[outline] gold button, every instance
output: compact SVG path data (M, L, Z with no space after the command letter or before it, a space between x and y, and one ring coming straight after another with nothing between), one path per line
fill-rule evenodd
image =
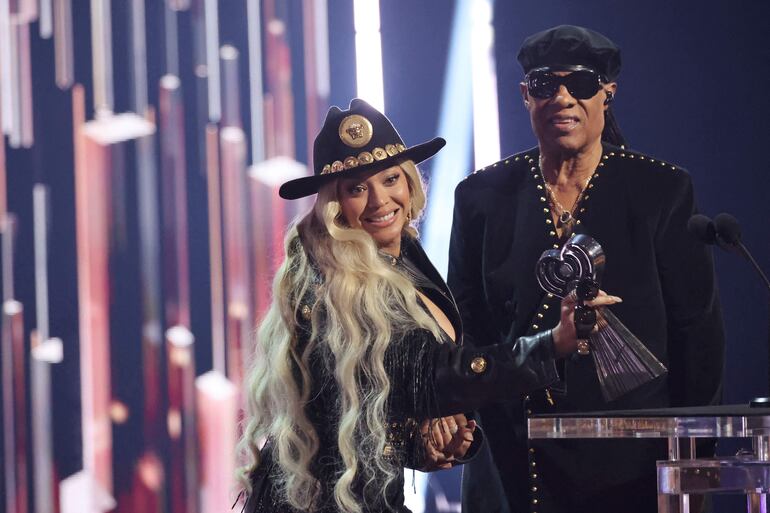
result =
M487 362L485 358L480 356L477 356L471 361L470 366L471 369L474 373L479 374L483 373L487 367Z
M310 320L312 311L310 307L306 304L303 304L301 308L301 313L302 317L306 320Z

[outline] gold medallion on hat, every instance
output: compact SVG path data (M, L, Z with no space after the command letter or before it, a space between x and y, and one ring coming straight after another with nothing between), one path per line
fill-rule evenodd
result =
M379 147L376 147L372 149L372 154L375 160L379 161L385 159L389 156L388 155L385 150Z
M384 147L386 152L389 156L393 156L399 153L399 151L394 144L388 144Z
M372 138L372 125L370 121L361 115L355 114L344 118L340 124L338 132L341 140L350 147L359 148L364 146L370 142Z

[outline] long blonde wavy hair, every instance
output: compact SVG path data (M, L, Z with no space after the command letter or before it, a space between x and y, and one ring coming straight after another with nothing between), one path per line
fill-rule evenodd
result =
M340 203L337 198L337 180L320 189L313 209L288 231L285 241L285 258L274 279L272 304L258 330L258 348L247 378L247 423L238 447L249 461L238 476L245 489L250 490L249 475L260 463L260 440L271 440L275 466L271 478L280 497L297 510L311 512L317 509L321 483L310 471L310 465L319 448L318 434L305 413L312 388L309 357L314 348L326 346L333 358L335 379L341 396L337 441L344 469L334 485L334 499L341 512L360 513L362 508L352 486L355 479L376 490L386 505L385 490L398 475L397 462L385 456L387 415L387 401L391 386L384 364L385 353L394 334L417 328L428 329L440 341L438 324L417 303L415 287L410 280L382 260L372 237L365 230L348 228L342 220ZM400 163L409 185L411 219L418 219L425 205L425 194L419 172L411 160ZM296 321L301 299L310 288L316 288L309 343L298 348L299 333ZM417 237L416 229L407 224L403 229L409 236ZM318 270L324 278L319 286L317 278ZM308 256L312 255L316 271Z

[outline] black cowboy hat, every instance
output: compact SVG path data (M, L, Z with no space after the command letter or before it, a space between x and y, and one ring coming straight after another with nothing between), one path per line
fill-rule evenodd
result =
M363 100L356 98L351 101L349 109L344 111L335 106L330 107L323 125L314 143L313 161L314 175L291 180L281 185L279 195L285 199L298 199L318 192L319 188L332 180L368 171L382 170L406 160L410 160L419 163L435 155L446 143L444 139L438 137L426 142L407 148L396 130L388 118Z

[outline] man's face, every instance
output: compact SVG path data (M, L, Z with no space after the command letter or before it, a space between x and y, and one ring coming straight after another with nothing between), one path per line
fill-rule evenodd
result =
M526 82L520 85L525 104L529 112L532 128L541 146L565 153L579 153L599 141L604 127L604 113L608 107L605 103L607 92L615 93L617 87L616 83L602 84L601 88L591 97L586 99L578 99L572 96L565 85L561 84L550 98L538 98L531 95ZM553 71L553 75L561 77L569 75L571 71Z

